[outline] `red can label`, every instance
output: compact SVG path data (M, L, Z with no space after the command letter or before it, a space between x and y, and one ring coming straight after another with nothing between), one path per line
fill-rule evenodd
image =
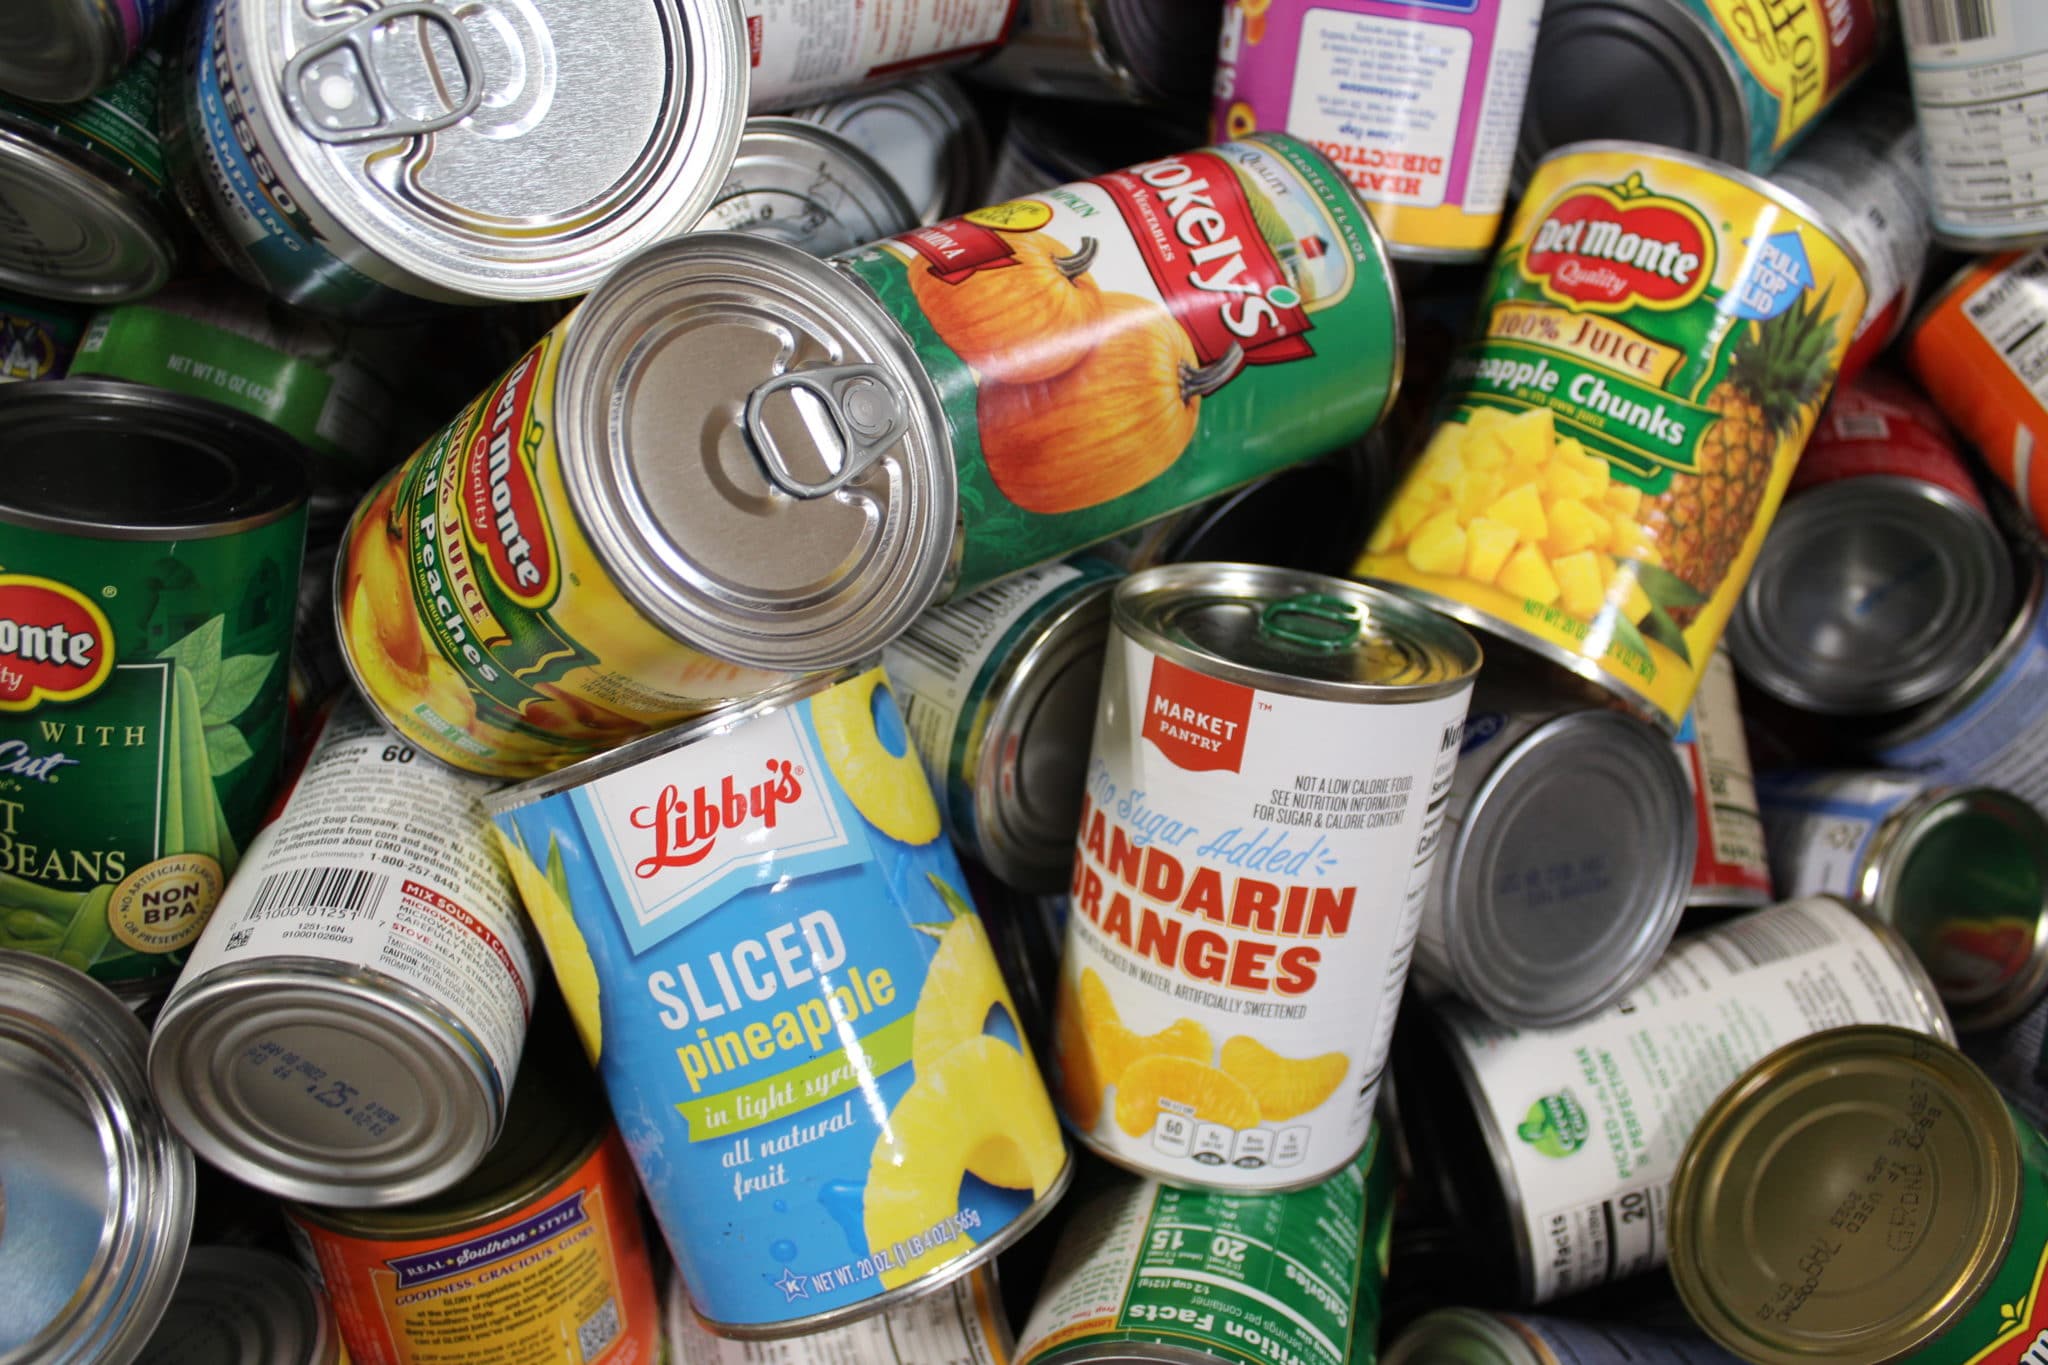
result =
M1854 383L1834 395L1813 432L1790 485L1791 494L1845 478L1888 476L1916 479L1948 490L1979 511L1987 510L1947 424L1930 402L1910 383L1881 371L1862 374Z

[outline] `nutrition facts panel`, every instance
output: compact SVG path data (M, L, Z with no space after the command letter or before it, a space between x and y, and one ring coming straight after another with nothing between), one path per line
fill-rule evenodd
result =
M1954 236L1993 238L2048 228L2048 7L2031 0L1902 0L1912 80L1926 150L1938 229Z

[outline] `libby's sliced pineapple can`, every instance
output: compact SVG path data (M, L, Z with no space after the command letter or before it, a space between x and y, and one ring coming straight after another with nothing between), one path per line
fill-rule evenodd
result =
M1601 141L1558 150L1538 167L1493 269L1477 332L1453 364L1432 439L1382 517L1354 570L1471 624L1532 647L1674 729L1690 703L1865 307L1866 288L1857 254L1800 201L1755 177L1684 154L1639 144Z

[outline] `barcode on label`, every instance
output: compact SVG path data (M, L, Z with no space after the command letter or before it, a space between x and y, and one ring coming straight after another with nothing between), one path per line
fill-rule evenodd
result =
M912 655L957 683L971 663L977 663L984 644L1020 609L1043 591L1049 575L1043 571L1027 571L923 613L899 636L892 647Z
M1702 936L1700 942L1709 948L1732 975L1818 950L1838 941L1830 926L1801 910L1783 909L1769 914L1725 925Z
M615 1299L609 1298L578 1327L578 1347L583 1362L593 1362L619 1337L622 1323Z
M1874 412L1838 412L1831 416L1831 425L1833 432L1838 438L1856 440L1882 440L1890 438L1889 425L1883 414Z
M254 917L276 909L314 909L342 911L352 918L374 914L388 876L353 868L328 866L304 868L265 876L260 883L246 913Z
M1903 15L1909 42L1922 46L1935 46L1974 41L1993 36L1996 31L1996 0L1904 0Z

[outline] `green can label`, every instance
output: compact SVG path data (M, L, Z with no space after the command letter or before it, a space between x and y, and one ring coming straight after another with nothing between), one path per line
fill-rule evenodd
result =
M1335 167L1301 141L1272 133L1161 159L917 229L842 257L905 329L939 390L955 449L964 535L963 590L1083 547L1359 438L1384 415L1397 381L1399 311L1384 251L1369 218Z
M85 100L69 104L0 103L0 120L26 121L75 146L81 147L141 176L152 192L163 192L167 183L157 121L157 106L163 75L163 57L152 48L130 63L113 83Z
M1243 1365L1339 1365L1373 1358L1392 1209L1393 1174L1376 1132L1364 1155L1321 1184L1282 1195L1243 1195L1134 1181L1105 1194L1076 1216L1063 1239L1017 1349L1017 1365L1052 1362L1114 1346L1168 1345Z
M12 527L0 531L0 945L55 957L112 984L173 976L211 911L271 793L281 756L286 667L305 514L299 510L257 529L211 539L115 542Z
M2015 1111L2012 1117L2022 1153L2022 1183L2017 1198L2019 1213L2005 1257L1992 1281L1982 1289L1971 1308L1933 1342L1902 1359L1910 1365L2034 1365L2048 1355L2048 1255L2048 1142ZM1894 1170L1892 1183L1901 1178Z

